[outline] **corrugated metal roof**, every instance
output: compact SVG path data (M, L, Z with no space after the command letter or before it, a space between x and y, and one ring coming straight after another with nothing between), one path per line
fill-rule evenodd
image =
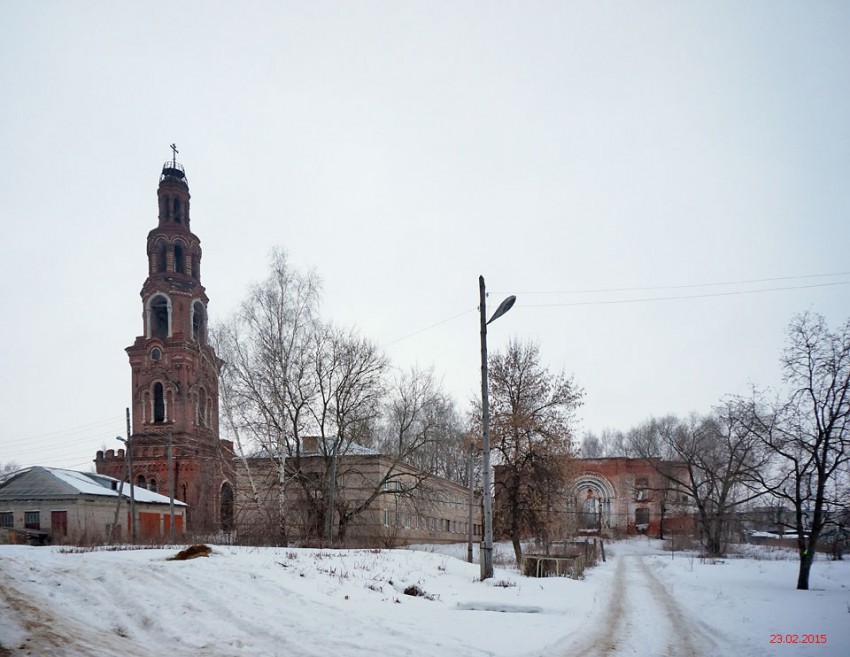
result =
M9 474L0 479L0 500L45 499L64 498L79 495L93 495L109 497L118 497L119 480L100 474L40 466L33 466ZM170 504L169 497L133 485L133 495L136 501L157 504ZM125 482L122 492L122 497L129 498L131 485ZM188 506L183 502L175 499L175 505Z

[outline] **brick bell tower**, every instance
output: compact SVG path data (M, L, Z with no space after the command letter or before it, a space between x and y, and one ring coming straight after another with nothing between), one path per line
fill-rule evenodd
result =
M219 440L218 378L221 362L207 341L207 296L200 277L201 251L199 238L190 230L190 194L184 169L176 160L177 148L172 144L173 159L163 165L158 188L159 223L147 236L148 275L141 289L143 332L127 350L132 372L132 432L131 443L134 484L169 495L168 440L172 440L172 463L175 498L189 504L187 528L190 532L207 533L233 529L233 497L232 442ZM125 479L123 450L97 453L96 472Z

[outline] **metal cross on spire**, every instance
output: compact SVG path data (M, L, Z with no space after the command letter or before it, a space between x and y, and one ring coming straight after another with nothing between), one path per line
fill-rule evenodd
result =
M173 168L176 168L176 154L179 152L177 148L175 143L171 143L170 147L173 152L172 161Z

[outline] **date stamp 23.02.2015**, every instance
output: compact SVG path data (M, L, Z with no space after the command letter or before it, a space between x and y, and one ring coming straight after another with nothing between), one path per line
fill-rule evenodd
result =
M827 634L770 634L770 644L807 644L811 645L827 643Z

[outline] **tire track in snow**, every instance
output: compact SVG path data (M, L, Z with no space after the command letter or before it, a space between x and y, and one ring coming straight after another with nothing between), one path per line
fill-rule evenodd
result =
M52 657L145 657L146 652L139 652L136 646L125 638L94 630L58 616L45 600L36 600L20 590L13 582L14 578L0 573L0 596L7 607L14 612L17 621L26 634L25 638L14 645L4 646L7 655L40 657L48 655Z
M573 643L568 645L567 650L557 653L566 657L578 656L587 657L605 657L615 654L620 644L624 628L626 595L625 574L626 568L624 558L618 558L612 581L609 585L610 593L605 604L605 615L593 625L593 630L589 636L583 636Z
M670 625L671 635L667 653L671 657L699 657L702 653L695 644L695 640L702 639L704 644L707 638L702 633L686 616L676 601L656 575L641 557L637 557L637 563L648 584L653 597L663 610Z
M555 653L563 657L616 657L622 655L637 655L675 657L703 657L714 654L715 644L683 610L660 580L640 556L618 557L615 573L608 586L609 592L604 613L590 625L589 633L568 644Z

